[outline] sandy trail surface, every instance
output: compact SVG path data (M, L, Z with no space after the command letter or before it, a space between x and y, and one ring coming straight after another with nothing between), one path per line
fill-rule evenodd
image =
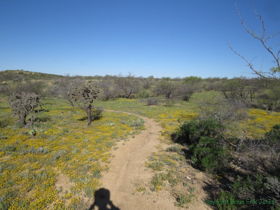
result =
M143 131L134 138L130 137L129 141L125 142L118 142L117 146L118 150L112 150L113 157L110 163L108 172L103 175L102 181L103 185L101 190L96 194L95 201L95 205L90 209L110 209L133 210L162 210L179 209L174 204L176 201L174 197L170 195L169 191L162 190L158 192L150 192L149 182L151 181L153 174L150 168L148 171L145 164L152 152L156 152L157 150L155 146L160 143L159 139L161 128L158 123L151 119L131 113L123 112L124 113L135 115L145 120L145 124L146 130ZM148 190L145 192L136 192L137 187L144 187ZM109 112L113 110L105 110Z

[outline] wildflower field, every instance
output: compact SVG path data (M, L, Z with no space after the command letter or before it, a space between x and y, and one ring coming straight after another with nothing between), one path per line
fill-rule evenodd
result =
M81 198L92 198L95 191L101 184L99 180L103 171L107 171L110 157L110 151L114 146L116 141L126 140L129 135L135 135L144 129L144 121L138 117L120 112L109 112L105 110L101 118L92 122L91 127L87 127L84 111L77 109L74 113L71 107L62 100L58 99L44 99L42 105L46 111L41 113L34 124L36 128L36 135L30 135L30 129L22 128L17 128L14 124L17 119L13 117L7 101L3 100L0 105L0 209L78 209L82 202ZM147 106L144 99L120 99L94 102L94 106L113 110L130 112L155 119L163 127L161 138L164 142L171 143L171 134L176 131L182 122L196 118L199 114L197 102L212 92L195 93L191 102L175 101L174 106L166 107L164 99L156 106ZM163 181L167 180L172 186L179 182L178 173L179 167L185 160L183 154L170 153L177 148L170 148L168 152L153 153L145 166L156 171L162 171L167 164L166 174L156 174L151 182L156 192L164 187ZM235 128L237 133L245 129L248 137L260 137L275 124L280 124L280 114L275 112L270 113L256 109L248 109L249 118L240 122ZM61 192L56 186L57 177L63 173L73 184L69 192Z
M129 134L135 134L143 129L143 120L132 115L121 113L104 112L102 118L93 122L91 127L88 128L84 120L85 114L82 110L77 110L74 114L68 105L59 100L44 100L42 106L47 111L41 114L35 122L36 132L35 136L28 134L29 130L24 128L17 128L13 125L16 119L12 117L7 103L0 103L1 114L0 143L0 200L1 204L0 209L75 209L79 205L81 197L85 197L92 198L94 192L101 184L99 180L102 172L108 168L110 154L109 151L114 146L116 141L125 140ZM56 179L59 174L65 174L73 184L71 191L62 195L56 187Z

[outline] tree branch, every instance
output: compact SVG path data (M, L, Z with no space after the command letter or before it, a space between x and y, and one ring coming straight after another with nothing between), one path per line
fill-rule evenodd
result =
M228 44L231 50L236 54L242 58L246 61L248 65L251 69L252 70L258 75L263 78L267 78L265 76L256 70L255 70L253 66L245 57L238 53L233 49L229 43L228 41Z
M255 38L261 41L261 42L267 51L272 55L276 62L278 67L280 66L279 59L279 53L278 51L278 56L275 55L274 52L271 51L271 48L266 45L266 41L278 34L280 33L280 31L270 36L264 40L265 36L266 36L265 32L265 28L263 19L262 18L256 11L253 4L253 8L257 16L260 20L262 23L263 34L262 37L260 37L256 35L247 28L242 19L240 14L239 9L236 2L235 3L235 7L236 5L238 15L242 24L248 33L252 35ZM251 68L250 63L250 67L256 74L256 71ZM242 55L242 57L246 62L246 60ZM234 52L237 54L235 51ZM238 55L240 56L239 53ZM259 73L258 75L260 75Z

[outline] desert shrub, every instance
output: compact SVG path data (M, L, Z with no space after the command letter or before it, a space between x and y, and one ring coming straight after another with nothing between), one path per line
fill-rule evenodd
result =
M149 98L151 94L150 93L148 90L141 90L143 91L139 91L138 95L137 93L137 98Z
M211 173L215 172L220 171L225 167L228 162L225 158L226 154L226 153L221 144L218 144L215 138L206 137L202 137L199 142L198 144L192 144L190 148L193 154L191 158L192 162L192 164L198 167L202 167L204 169L208 172Z
M39 117L34 121L39 122L44 122L51 121L51 117L47 115L43 115Z
M167 100L165 104L166 107L173 107L175 103L174 102L173 100Z
M152 162L148 164L147 163L147 167L151 168L156 171L160 171L163 170L164 165L165 165L163 161L156 161Z
M245 167L249 164L251 165L250 170L252 171L256 171L260 167L265 174L269 174L271 176L277 176L280 172L280 145L278 141L279 140L278 135L279 137L279 125L275 125L273 129L265 134L265 138L259 139L247 139L245 140L241 150L238 154L239 156L243 156L243 163L240 167Z
M184 206L192 201L192 197L195 195L191 194L187 194L189 195L183 194L182 193L176 194L174 192L174 195L176 199L176 202L177 200L176 206L183 207L181 208L186 207Z
M274 176L271 176L266 178L265 188L267 189L268 193L268 199L273 200L275 203L278 210L280 207L280 179L278 175L278 177Z
M151 188L152 191L158 191L162 189L165 185L165 183L163 183L173 177L171 177L171 173L170 172L166 173L165 173L161 172L163 173L158 173L154 175L150 183L152 185Z
M173 145L175 146L168 147L166 150L166 151L171 152L175 152L179 153L181 151L181 147L177 145Z
M146 104L150 106L151 105L157 105L158 103L158 99L153 98L149 98L145 101L148 103Z
M175 135L173 134L175 142L188 144L189 145L198 143L200 138L205 136L213 138L215 138L221 134L225 127L216 121L216 120L208 118L210 119L202 120L193 120L189 122L185 122L177 131Z
M230 186L231 192L239 199L251 199L249 200L258 199L257 196L258 195L263 194L265 189L264 185L264 181L263 176L258 174L254 180L249 176L248 175L246 180L243 178L239 176L237 176L237 178L234 183Z
M233 184L229 185L229 191L227 192L220 193L218 197L219 200L225 199L242 200L256 200L257 203L250 204L250 208L242 204L235 203L230 205L223 206L221 205L217 207L220 209L238 209L247 207L247 209L279 209L280 205L280 179L279 175L280 171L280 151L279 136L280 125L275 125L270 131L266 133L264 137L259 139L244 139L240 148L236 154L238 160L235 164L252 172L256 172L257 176L247 176L246 180L238 175ZM261 199L269 201L270 203L260 206Z
M97 120L101 118L102 118L103 109L99 107L96 108L91 110L91 118L92 122L93 120Z
M211 118L216 120L220 123L224 125L228 125L241 120L248 118L248 115L246 110L247 104L243 101L224 99L219 98L215 100L214 99L201 101L198 106L200 110L200 112L199 119L204 120L208 118Z
M278 83L271 81L269 86L266 92L261 93L257 98L258 98L258 108L263 109L267 111L280 111L280 99L279 95L280 93L280 89Z
M279 204L280 198L279 194L280 190L280 185L279 178L273 177L269 177L265 178L261 175L257 173L256 177L249 176L245 179L238 175L234 183L229 186L230 191L220 192L217 196L216 200L224 201L228 200L230 202L220 204L217 205L218 209L245 209L243 208L250 209L275 209L272 207L280 208ZM269 203L259 204L264 201L271 202ZM234 203L230 201L235 201Z
M102 177L101 176L101 171L98 169L96 169L93 173L93 177L98 178Z
M138 127L136 128L143 126L145 122L143 119L140 118L132 122L130 122L130 126L133 127Z
M260 169L266 174L273 176L280 174L280 152L279 135L279 131L280 125L275 125L270 131L266 133L264 137L259 139L245 139L240 147L240 149L236 155L238 157L236 163L236 164L245 169L252 171L256 171Z
M67 153L66 150L61 150L53 154L53 157L51 159L54 161L58 160L60 158L65 154ZM73 150L72 153L76 153L77 151L78 150Z
M210 173L220 171L227 166L228 160L226 157L226 152L223 148L223 145L221 133L225 128L225 127L213 119L208 119L199 121L193 120L189 122L184 123L177 131L174 138L175 142L179 142L184 143L190 145L191 157L192 164L197 167L205 170Z

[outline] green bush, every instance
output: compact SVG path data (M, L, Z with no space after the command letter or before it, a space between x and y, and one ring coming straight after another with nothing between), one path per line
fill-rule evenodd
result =
M189 145L193 144L197 144L199 142L200 138L204 136L214 138L218 138L225 127L217 122L216 120L212 119L205 119L207 120L203 120L197 121L198 120L193 120L189 122L185 122L177 131L173 136L175 142L184 143Z
M198 144L191 144L190 148L193 154L191 158L192 164L196 166L197 167L201 167L207 171L207 172L211 173L215 172L220 171L224 168L225 168L228 162L226 157L226 153L222 146L222 144L221 146L217 140L218 139L207 137L201 137Z
M216 172L220 171L227 166L228 160L226 156L226 152L223 148L221 132L224 128L224 126L220 124L215 120L211 119L207 119L199 121L193 120L187 123L184 123L177 132L175 139L177 141L190 145L191 157L191 161L194 166L201 168L205 170L210 173Z

